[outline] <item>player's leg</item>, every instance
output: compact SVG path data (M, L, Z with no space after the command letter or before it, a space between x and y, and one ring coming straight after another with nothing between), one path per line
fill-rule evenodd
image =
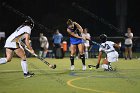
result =
M43 53L43 49L44 48L40 47L39 56L42 57Z
M76 51L76 45L71 44L70 49L71 47L71 53L70 57L71 65L71 70L74 70L74 55Z
M45 45L44 50L43 57L46 58L48 51L48 49L49 45L47 43L46 46Z
M85 46L85 58L88 59L88 46Z
M104 71L112 71L113 70L111 66L111 63L107 61L109 60L105 59L104 59L101 67L104 68Z
M34 73L29 73L26 59L25 50L24 52L23 48L19 48L15 50L15 52L21 59L21 65L24 75L25 79L26 78L30 77L34 75Z
M129 54L130 61L132 58L132 47L130 47L128 48Z
M108 62L106 58L105 58L102 63L101 67L104 68L105 72L108 68Z
M113 69L111 65L112 62L117 62L118 60L119 55L117 51L113 52L112 52L108 54L107 53L107 58L103 60L103 65L105 69L105 71L113 71Z
M49 51L45 49L43 53L43 58L46 58L48 52Z
M125 46L125 58L127 61L128 53L128 48L129 47Z
M83 44L78 44L79 54L80 52L80 58L82 61L83 66L83 70L86 70L85 60L84 49Z
M5 64L6 62L10 62L13 56L13 50L11 49L6 48L6 58L1 58L0 60L0 64Z
M79 57L79 53L78 46L76 46L76 59L80 58Z

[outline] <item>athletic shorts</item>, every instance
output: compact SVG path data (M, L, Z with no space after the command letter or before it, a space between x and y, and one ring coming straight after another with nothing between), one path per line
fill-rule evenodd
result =
M125 47L130 48L132 47L132 44L125 44Z
M117 62L118 61L118 57L119 55L117 51L115 51L113 52L107 53L107 58L108 62Z

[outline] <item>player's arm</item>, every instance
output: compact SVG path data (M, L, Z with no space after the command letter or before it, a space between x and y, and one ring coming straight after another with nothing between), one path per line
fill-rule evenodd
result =
M84 38L77 35L73 33L75 32L71 32L68 28L67 31L71 36L78 38L82 38L80 39Z
M81 33L83 33L83 29L78 23L74 22L73 22Z
M121 47L121 42L117 43L119 44L114 43L114 47L118 48L119 50Z
M102 56L102 51L100 51L98 55L98 59L96 67L97 70L99 67Z
M30 35L27 33L24 34L25 39L25 43L28 49L34 54L34 50L32 48L30 44Z
M129 33L128 36L131 40L133 38L133 34Z
M86 39L88 40L91 40L91 37L89 33L87 37L86 35Z

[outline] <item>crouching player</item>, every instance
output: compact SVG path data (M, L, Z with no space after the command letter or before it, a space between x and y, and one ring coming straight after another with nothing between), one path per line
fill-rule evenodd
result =
M106 58L104 59L101 67L104 68L105 71L112 71L113 70L111 66L111 63L114 62L118 61L118 56L119 56L117 51L116 51L114 47L119 48L120 48L120 45L117 44L111 41L107 41L107 36L105 34L101 34L103 35L100 35L101 44L99 49L98 62L96 66L96 69L100 68L99 67L102 55L103 52L107 53L106 54Z
M34 73L29 73L28 70L26 58L25 52L21 45L20 46L20 42L22 39L25 40L25 43L28 48L29 50L30 48L30 50L34 55L34 51L30 45L30 41L29 43L30 39L31 29L33 28L34 24L33 20L31 19L27 19L24 23L15 30L16 31L12 33L7 39L4 47L6 48L6 58L0 58L0 64L4 64L11 61L11 60L13 56L13 52L15 52L21 59L21 65L24 75L25 79L26 78L30 77L34 75Z

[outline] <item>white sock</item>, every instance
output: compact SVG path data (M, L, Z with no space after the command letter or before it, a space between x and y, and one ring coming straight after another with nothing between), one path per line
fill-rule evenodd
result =
M39 51L39 56L41 57L43 53L43 51Z
M0 60L0 64L5 64L7 61L7 59L5 58L1 58Z
M85 56L88 60L88 48L86 47L85 52Z
M85 52L85 56L88 60L88 52Z
M43 55L44 58L46 58L47 53L44 52Z
M27 73L28 72L27 61L23 61L22 59L21 63L22 69L24 73Z
M102 68L107 69L108 69L108 65L106 64L102 64Z

